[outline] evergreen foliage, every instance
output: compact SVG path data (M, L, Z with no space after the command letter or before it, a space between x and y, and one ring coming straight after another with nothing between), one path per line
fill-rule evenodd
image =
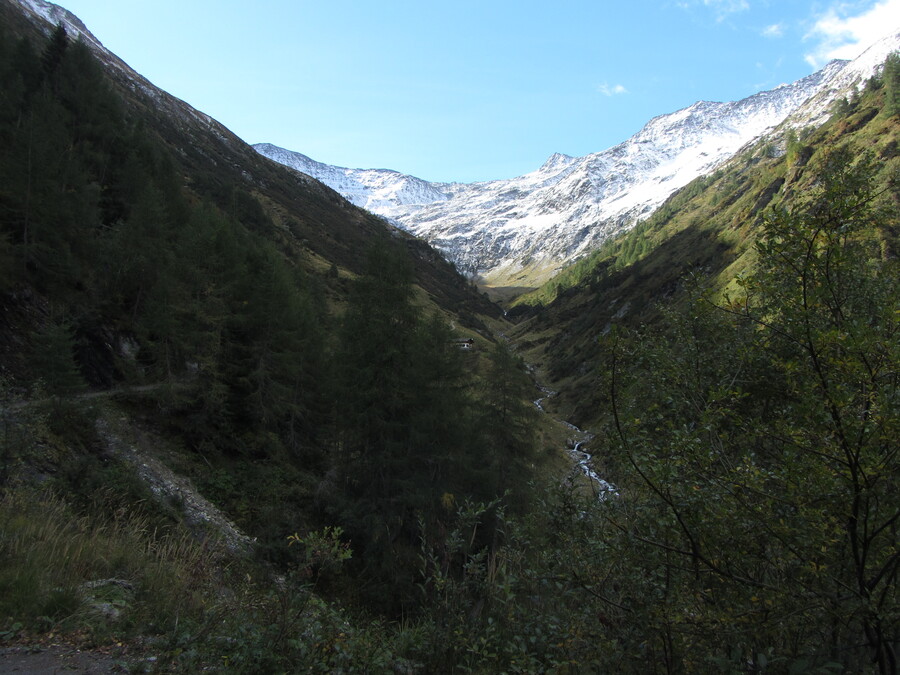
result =
M477 401L459 349L440 315L424 316L414 302L411 269L402 252L389 242L380 242L370 251L367 272L356 280L341 324L337 361L335 412L338 435L336 456L340 496L335 513L360 555L357 562L376 584L370 592L381 599L390 594L392 609L416 610L422 601L419 589L413 585L421 537L453 524L456 499L494 499L512 487L511 467L518 467L532 445L530 417L521 412L523 389L533 386L508 353L502 364L494 356L484 381L488 400ZM477 402L486 413L476 414Z
M507 344L501 341L493 349L489 355L489 364L479 400L480 422L484 441L491 450L487 466L495 476L496 484L495 493L499 495L524 484L528 479L528 467L534 458L535 442L533 435L536 410L529 400L529 394L535 389L521 359L513 354Z
M420 578L422 541L441 549L458 519L457 504L493 499L494 507L480 513L470 551L500 547L501 493L515 488L517 507L525 503L524 464L533 442L524 415L507 430L477 414L483 365L477 353L463 356L442 313L423 309L421 287L441 286L440 276L422 277L423 259L435 253L365 222L373 244L353 283L333 262L324 262L319 280L298 264L322 242L296 241L290 227L273 221L265 198L228 181L227 171L182 175L185 165L159 140L160 129L132 105L123 105L84 45L70 40L61 27L42 48L0 39L0 139L6 148L0 159L0 300L34 333L29 350L8 363L16 384L80 408L85 385L149 392L120 404L175 445L179 462L197 485L257 540L258 555L286 570L297 560L287 535L328 527L335 545L354 552L342 571L317 578L317 582L385 617L426 612ZM104 442L89 414L56 415L51 425L24 423L34 401L22 401L10 416L15 430L35 437L33 445L67 449L47 461L58 466L61 492L123 490L122 476L107 473L94 455ZM511 360L502 374L523 394L531 382ZM326 219L324 200L310 199L309 211L292 215L299 219ZM446 568L455 577L463 575L463 558ZM362 580L360 593L349 590L348 577ZM342 238L339 226L321 236ZM115 508L130 509L134 495ZM177 528L167 516L160 527Z
M31 358L33 371L41 393L56 397L70 396L85 388L85 383L75 361L74 339L68 325L50 320L34 337Z
M895 116L900 115L900 53L894 52L889 56L885 62L882 75L885 93L885 102L884 111L887 116Z

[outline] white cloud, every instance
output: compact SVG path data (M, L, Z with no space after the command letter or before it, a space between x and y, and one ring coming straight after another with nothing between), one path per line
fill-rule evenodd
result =
M717 21L722 22L730 15L748 10L750 7L748 0L703 0L703 5L713 10L716 16Z
M804 38L815 42L815 47L805 55L806 62L818 69L832 59L853 59L875 41L891 33L900 31L900 0L879 0L873 4L869 3L866 11L858 12L859 3L836 2L823 14L816 21L813 27Z
M766 27L762 32L762 36L769 38L779 38L783 36L784 32L784 28L783 24L777 24L777 23Z
M628 91L622 84L610 85L606 83L601 83L597 88L600 93L609 97L628 93Z
M711 9L715 14L718 21L721 21L730 15L750 9L750 5L749 0L676 0L674 4L680 9L688 11L700 6Z
M749 9L749 4L747 0L703 0L703 4L708 7L712 7L721 13L733 13Z

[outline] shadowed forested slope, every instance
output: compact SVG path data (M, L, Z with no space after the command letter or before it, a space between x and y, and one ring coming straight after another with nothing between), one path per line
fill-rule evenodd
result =
M388 618L425 612L427 598L420 587L422 546L444 551L463 509L476 509L478 534L468 539L473 555L500 547L502 513L527 509L536 458L528 399L532 386L520 361L494 344L485 322L500 320L500 313L431 248L350 204L321 184L263 158L212 120L151 86L113 57L70 38L63 27L34 26L5 0L0 7L0 388L2 432L0 522L20 543L0 547L1 616L35 631L60 622L72 630L168 633L182 621L202 632L207 613L221 611L226 560L193 571L204 579L193 594L177 584L168 602L147 599L157 547L175 546L165 565L177 574L205 559L193 541L215 541L214 518L200 518L186 504L213 503L254 540L250 565L262 565L240 583L260 606L269 607L271 588L254 588L249 579L298 572L282 591L310 596L306 584L320 577L329 596ZM86 610L80 585L122 573L115 585L141 606L128 627L109 627ZM86 554L57 560L28 523L43 514ZM188 487L160 489L140 468L142 451L171 466ZM120 570L103 564L104 546L125 547L136 549ZM300 658L280 637L274 664ZM444 574L462 575L465 556L440 565ZM476 340L476 348L463 352L451 327ZM82 519L77 533L62 525L67 517ZM89 388L113 389L110 396L85 396ZM270 625L251 621L261 641ZM481 410L501 410L503 425ZM331 579L331 565L345 570Z

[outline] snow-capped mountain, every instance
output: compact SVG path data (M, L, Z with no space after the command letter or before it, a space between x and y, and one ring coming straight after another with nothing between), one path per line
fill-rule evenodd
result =
M355 205L381 215L394 206L432 203L448 199L448 185L430 182L392 170L382 169L351 169L333 166L316 161L300 153L291 151L266 143L253 146L260 154L315 178L338 192Z
M512 179L471 183L431 183L393 171L340 168L317 162L303 155L266 144L253 146L262 154L324 182L356 204L385 217L436 246L461 269L492 286L533 286L551 277L560 267L599 245L602 240L633 225L650 214L677 189L720 166L743 147L788 119L794 127L823 122L833 101L872 75L890 52L900 48L900 33L877 43L855 61L834 61L809 77L733 102L698 102L687 108L651 119L635 136L605 151L577 158L555 153L538 170Z

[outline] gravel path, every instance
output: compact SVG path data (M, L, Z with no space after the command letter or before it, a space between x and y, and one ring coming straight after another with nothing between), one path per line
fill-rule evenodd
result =
M83 650L68 646L52 644L44 646L21 646L0 648L0 673L16 673L33 675L72 674L99 674L128 672L124 663L111 654L99 651Z

